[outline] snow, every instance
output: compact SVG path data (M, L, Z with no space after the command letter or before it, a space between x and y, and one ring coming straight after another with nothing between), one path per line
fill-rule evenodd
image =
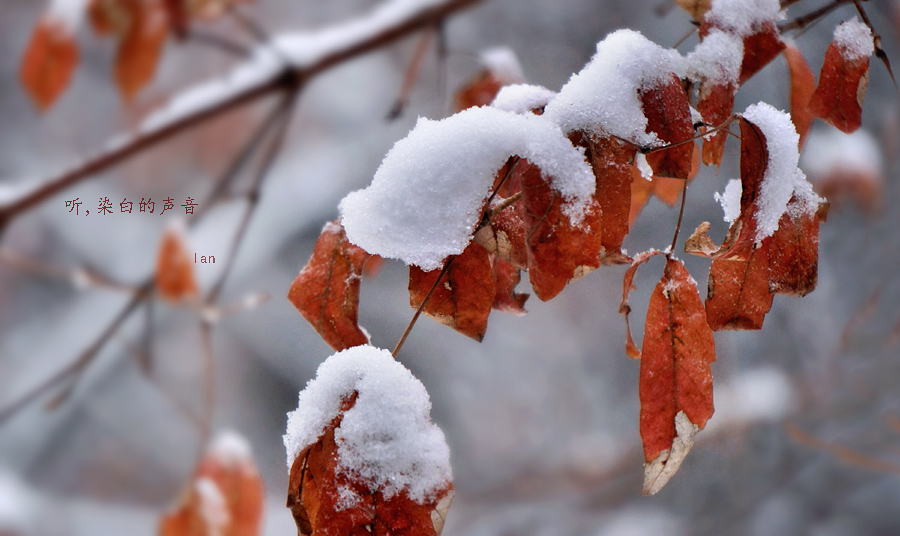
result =
M705 80L710 82L725 85L730 84L736 84L740 73L744 52L743 40L731 33L714 29L685 58L683 64L683 72L679 74L700 83Z
M214 481L208 478L200 478L195 483L195 489L200 500L200 512L206 527L206 534L209 536L222 536L230 520L230 516L225 498L218 486Z
M574 224L580 223L588 200L595 190L595 179L582 151L574 147L557 126L543 116L515 114L491 107L469 108L446 119L436 121L420 118L412 131L388 152L368 188L350 193L340 204L343 225L350 241L371 253L416 265L425 270L438 269L447 256L461 253L469 242L480 217L480 210L497 172L511 156L517 155L536 165L549 177L551 184L565 199L564 211Z
M375 37L386 29L412 17L418 13L445 3L446 0L391 0L383 3L366 16L340 24L333 25L318 31L289 33L274 37L272 45L282 57L286 58L295 68L303 68L311 66L326 56L336 52L349 50L359 42Z
M510 47L495 47L482 51L479 58L482 64L504 85L521 83L526 79L523 70L516 54Z
M715 200L722 206L724 213L724 222L731 223L738 219L740 215L742 187L740 179L731 179L727 184L723 194L715 193L714 196Z
M46 13L47 19L58 25L70 34L74 34L80 27L83 21L88 5L88 0L53 0L50 4Z
M715 390L716 419L710 421L710 431L715 432L732 426L756 423L778 421L786 417L797 408L797 398L795 389L792 385L790 379L784 372L772 367L765 367L743 372Z
M252 463L252 449L249 443L243 436L232 430L226 430L221 432L213 439L208 450L208 454L221 463L226 466L232 467Z
M15 476L0 465L0 535L31 534L33 522L38 512L36 498L28 491L23 483Z
M651 166L650 166L646 156L644 153L639 152L636 154L635 161L636 165L642 177L648 181L652 181L653 175L653 171Z
M431 402L423 384L385 350L369 346L358 346L333 354L318 369L316 378L310 381L299 396L298 409L288 414L287 432L284 437L289 466L304 448L316 442L339 412L342 401L356 392L358 396L354 406L345 412L340 426L335 432L339 460L338 471L367 483L372 491L381 490L386 499L401 491L420 504L445 487L452 477L449 461L449 452L443 433L430 419ZM343 502L350 505L355 500L347 490L342 490Z
M533 110L545 107L554 97L556 93L542 86L525 84L514 84L502 87L491 104L491 106L502 110L519 114L525 114L529 113Z
M869 57L874 51L874 41L871 29L856 17L844 22L837 27L834 32L834 42L837 46L843 58L848 61L857 60Z
M578 73L572 76L559 93L545 108L544 116L560 125L566 133L582 129L601 136L614 135L642 146L658 146L660 142L655 133L646 133L647 120L643 113L638 93L639 89L648 89L668 80L683 60L676 51L665 49L647 39L638 32L630 30L619 30L610 34L597 45L597 51L589 63Z
M779 0L713 0L712 5L704 20L721 29L734 31L740 36L745 37L754 33L755 27L768 21L782 20L785 16L781 9Z
M799 201L798 206L813 212L821 200L813 191L805 175L798 166L799 160L798 144L799 137L789 115L765 103L759 103L748 107L742 115L748 121L759 127L766 139L768 155L768 161L757 199L757 209L755 216L757 223L757 241L772 235L778 228L779 222L792 196L796 194Z

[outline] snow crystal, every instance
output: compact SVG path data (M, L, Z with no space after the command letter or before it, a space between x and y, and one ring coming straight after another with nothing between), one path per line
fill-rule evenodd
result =
M519 155L538 167L551 179L551 184L567 201L564 210L573 222L578 223L595 188L595 179L582 151L574 147L557 126L540 115L520 115L489 107L469 108L440 122L421 118L407 137L396 143L386 156L368 188L349 194L340 204L343 225L350 241L371 253L416 265L425 270L438 269L447 256L461 253L469 242L480 215L479 211L497 172L512 155Z
M236 466L244 464L252 460L252 450L248 441L241 435L234 431L226 430L219 433L213 440L208 449L208 453L214 458L224 465L229 466Z
M230 516L225 498L217 484L212 480L206 477L198 479L195 483L195 489L200 499L200 512L206 526L208 536L222 536L223 532L230 520Z
M856 17L852 19L844 22L837 27L834 32L834 41L841 53L844 59L850 61L865 58L871 55L874 51L874 42L872 33L869 27L862 22Z
M759 127L766 139L768 155L768 162L756 202L757 240L761 240L773 234L778 228L780 218L785 212L788 203L793 195L798 195L800 206L807 210L815 210L820 200L812 190L804 173L798 168L799 158L798 146L799 137L789 115L765 103L759 103L748 107L742 115L747 120Z
M491 105L491 106L502 110L519 114L525 114L529 113L533 110L545 107L554 97L556 93L542 86L537 85L519 84L505 86L501 88Z
M667 50L648 40L638 32L630 30L620 30L610 34L597 45L597 52L584 68L572 77L545 109L544 116L560 125L564 131L586 130L602 136L611 134L644 146L655 146L661 143L655 133L646 133L647 120L643 112L638 93L641 88L651 88L667 80L682 62L681 56L673 50Z
M713 0L712 5L705 17L705 21L710 23L719 28L734 31L739 35L744 37L750 35L754 32L754 27L767 21L774 21L783 19L786 15L782 12L779 0Z
M640 173L643 178L649 181L652 181L653 175L653 171L651 166L650 166L646 156L644 153L638 152L635 159L635 162Z
M503 84L515 84L523 82L525 78L523 70L517 56L513 50L508 47L496 47L482 51L479 58L482 64Z
M49 6L46 15L49 20L61 27L71 34L75 33L82 24L87 8L88 0L53 0Z
M705 123L703 118L699 111L698 111L692 106L690 108L692 125L696 125L700 123Z
M739 218L741 206L740 204L742 192L742 185L740 179L731 179L727 184L723 194L715 193L714 198L722 206L724 213L724 222L731 223Z
M339 413L342 400L356 392L358 396L354 406L345 412L340 427L334 431L340 459L338 470L368 483L370 490L381 490L386 499L405 489L411 499L421 503L447 484L452 477L449 462L449 452L443 433L429 418L431 403L423 384L391 356L390 352L370 346L358 346L333 354L318 369L316 378L310 381L300 394L297 410L288 414L287 432L284 437L289 466L304 448L316 442L329 424ZM342 491L342 501L351 504L354 498Z
M303 68L314 64L327 55L348 50L360 42L377 36L386 29L412 17L417 13L446 2L446 0L391 0L383 3L369 14L360 18L312 32L295 32L276 36L273 40L272 46L296 68Z
M882 156L875 138L868 132L861 128L850 134L846 134L836 129L829 128L824 130L813 130L808 139L801 160L801 167L813 178L823 178L832 173L847 173L880 176L883 165Z
M683 73L678 73L699 83L705 80L715 83L727 84L737 82L740 73L744 50L743 40L731 33L714 29L699 43L695 49L686 56L683 62Z

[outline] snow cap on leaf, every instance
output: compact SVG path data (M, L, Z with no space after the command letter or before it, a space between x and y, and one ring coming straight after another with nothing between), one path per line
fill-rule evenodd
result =
M856 17L844 22L837 27L834 32L834 41L845 60L850 61L868 57L874 52L874 41L871 29Z
M766 22L773 22L784 18L779 0L713 0L711 8L706 14L705 21L719 28L733 31L742 37L748 36L754 33L756 27Z
M526 158L551 179L551 186L566 199L564 211L573 223L580 222L595 187L595 179L582 151L574 147L556 125L541 116L516 114L489 107L479 107L465 110L446 119L435 121L421 118L407 137L396 143L386 156L369 187L349 194L340 204L343 225L350 241L371 253L413 264L427 271L439 268L447 256L460 254L470 241L481 216L481 208L493 182L495 174L512 155Z

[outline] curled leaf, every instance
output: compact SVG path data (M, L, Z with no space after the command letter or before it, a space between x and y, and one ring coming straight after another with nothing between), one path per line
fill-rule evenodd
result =
M827 49L818 85L809 104L810 110L814 116L819 117L845 133L851 133L861 126L861 107L868 87L869 67L869 56L845 57L836 43L832 42Z
M127 99L133 98L154 76L159 59L169 31L169 23L163 6L157 2L136 2L134 6L130 22L118 49L115 68L116 81L123 96Z
M25 52L20 69L20 80L25 89L40 110L46 110L54 103L68 86L79 58L78 48L71 30L53 18L45 15L37 23Z
M593 136L589 142L589 150L590 160L596 180L596 196L600 210L602 231L601 244L603 249L602 256L604 263L615 264L631 261L621 251L621 247L630 227L629 218L632 200L632 173L636 151L634 146L620 142L612 137L599 138Z
M360 276L370 255L348 241L345 232L338 221L326 224L314 248L311 258L292 283L287 298L332 348L338 350L368 343L368 337L358 325L358 311L360 284Z
M157 257L155 283L158 294L165 299L171 301L178 301L196 297L198 293L197 285L194 277L193 260L189 250L183 228L176 224L167 228L161 240Z
M810 102L816 89L815 76L798 48L788 44L783 52L789 69L791 84L791 118L800 137L800 147L804 145L815 117L810 109Z
M688 178L691 172L694 143L690 140L694 134L688 97L678 77L673 74L668 80L653 87L639 89L639 96L643 111L647 119L646 131L655 133L662 142L673 146L647 155L647 160L656 176L684 179Z
M705 221L699 225L685 243L684 249L686 253L706 257L712 257L718 251L718 247L707 234L710 228L710 223Z
M623 297L619 309L619 313L625 315L627 336L626 345L626 354L633 359L637 359L641 357L641 352L634 342L630 328L629 319L631 308L628 302L628 298L631 292L635 288L633 282L634 277L639 266L645 263L654 256L665 254L657 250L648 250L635 256L630 267L626 270L623 280Z

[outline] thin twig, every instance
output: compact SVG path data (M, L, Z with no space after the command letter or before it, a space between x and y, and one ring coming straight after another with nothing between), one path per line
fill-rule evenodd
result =
M681 203L679 213L673 238L671 246L668 253L666 254L666 258L670 259L676 247L679 234L683 219L686 201L687 180L683 180L683 188L681 198Z
M779 32L782 33L789 31L803 28L810 23L814 22L830 13L842 5L851 3L855 0L834 0L832 3L822 7L804 16L799 17L790 22L779 25Z
M247 15L243 13L240 9L233 5L229 5L227 9L227 13L238 26L249 34L254 39L262 44L271 43L271 37L267 31L253 19Z
M252 52L248 47L213 33L199 31L195 29L191 29L185 36L187 41L207 46L216 50L223 52L231 57L246 58L250 56Z
M447 260L442 270L414 314L401 337L392 351L392 355L395 359L424 309L434 292L445 276L448 272L456 256L450 256Z
M836 458L849 464L880 472L900 474L900 466L870 457L854 451L846 447L827 442L803 431L789 421L785 426L789 435L796 441L800 443L828 453L832 455Z
M885 66L896 90L900 93L900 89L895 78L887 55L882 46L882 40L880 34L877 33L868 16L861 4L859 0L854 0L854 4L861 17L872 33L874 46L875 54L882 62Z
M137 292L137 288L116 281L95 269L84 267L70 269L52 266L12 251L7 248L0 248L0 261L16 269L39 276L67 281L76 287L93 287L131 294Z
M730 123L739 116L737 114L733 114L721 124L713 128L684 140L652 148L643 148L637 145L632 142L628 142L639 149L642 153L646 155L676 147L683 145L716 133L729 127Z
M411 93L419 76L419 73L424 62L425 55L430 45L435 29L431 28L424 31L420 39L413 56L405 72L399 95L387 115L387 120L391 121L395 120L401 116L408 102Z

